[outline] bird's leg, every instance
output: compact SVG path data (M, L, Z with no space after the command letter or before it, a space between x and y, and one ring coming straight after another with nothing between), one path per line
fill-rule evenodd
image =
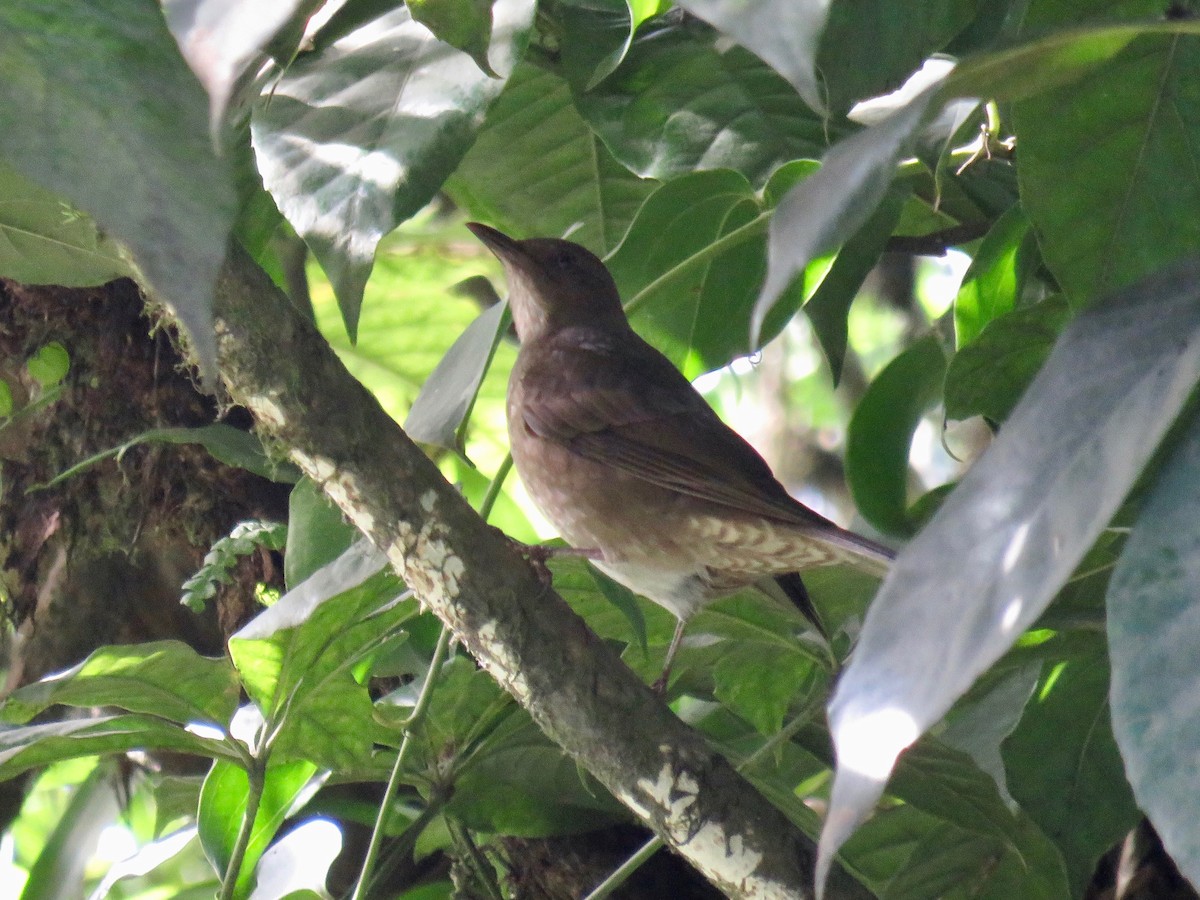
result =
M664 661L664 665L661 674L651 686L653 691L661 696L665 693L673 661L681 643L687 621L681 617L678 621Z

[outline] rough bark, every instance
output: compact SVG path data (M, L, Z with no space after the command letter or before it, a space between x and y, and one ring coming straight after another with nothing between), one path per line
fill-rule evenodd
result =
M749 785L699 734L682 723L583 623L500 534L486 525L365 389L348 374L327 344L242 250L234 248L218 285L216 307L219 370L232 399L254 412L261 434L279 445L384 552L425 605L446 622L484 668L529 711L539 726L713 883L732 897L810 897L815 849L811 841ZM839 872L826 896L869 897L866 888Z

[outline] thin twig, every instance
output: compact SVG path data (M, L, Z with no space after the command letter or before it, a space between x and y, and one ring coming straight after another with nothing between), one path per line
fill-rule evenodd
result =
M448 651L451 635L450 629L443 625L420 694L412 712L402 726L404 736L380 804L358 881L351 900L362 900L366 893L385 830L392 803L396 794L405 759L412 742L412 736L417 726L423 719L433 694L433 688Z
M219 896L220 900L231 900L235 895L238 878L252 834L265 783L266 759L255 759L252 765L247 769L248 785L245 810L223 879Z

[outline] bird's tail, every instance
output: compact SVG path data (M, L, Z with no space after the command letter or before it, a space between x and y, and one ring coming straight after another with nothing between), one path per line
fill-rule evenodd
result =
M895 551L881 544L844 529L833 527L813 531L812 536L818 541L837 551L842 560L863 572L881 578L886 575L896 555Z
M825 640L829 641L829 635L800 575L794 572L763 579L757 584L758 588L770 596L789 602L797 608Z

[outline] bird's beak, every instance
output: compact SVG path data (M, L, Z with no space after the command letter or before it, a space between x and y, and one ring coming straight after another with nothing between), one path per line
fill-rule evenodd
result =
M475 222L469 222L466 227L504 264L520 266L521 262L527 258L519 242L500 231L487 225Z

